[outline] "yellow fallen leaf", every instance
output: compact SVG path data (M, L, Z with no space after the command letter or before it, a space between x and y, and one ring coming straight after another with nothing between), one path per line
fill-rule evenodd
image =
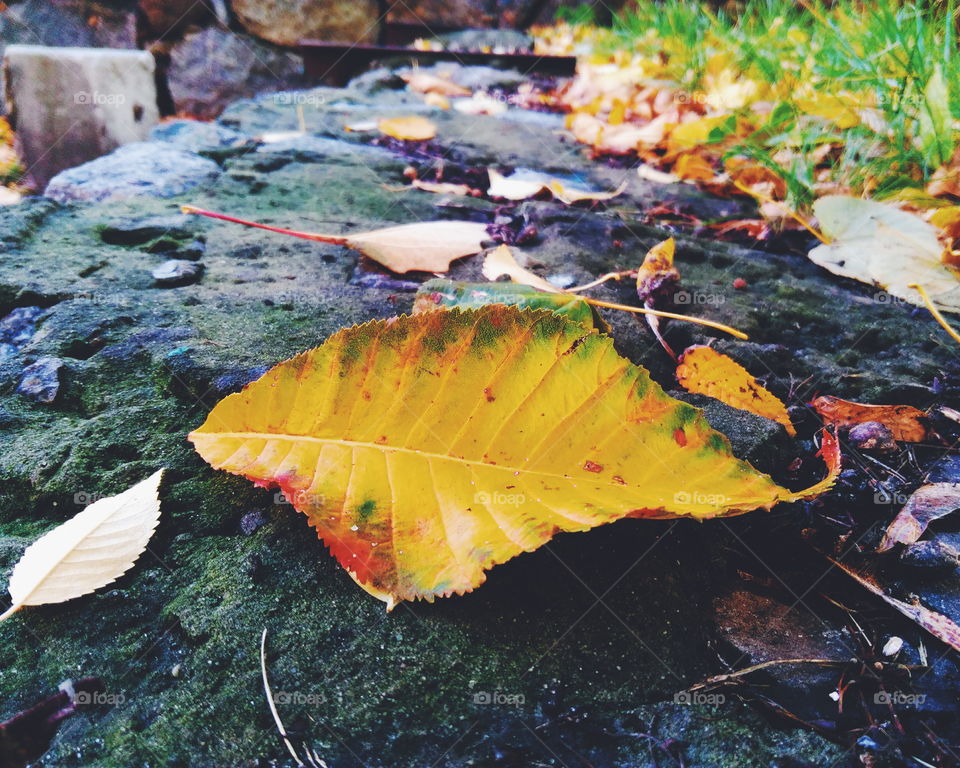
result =
M704 157L700 154L690 152L679 155L673 167L673 173L682 179L698 181L712 181L716 178L717 174L712 164Z
M758 196L782 200L786 197L787 189L784 179L768 168L753 160L742 157L730 157L724 162L725 169L731 180L735 182L741 189L746 188Z
M671 130L666 140L668 152L670 155L685 151L694 150L708 143L709 135L714 128L719 127L726 123L728 119L728 115L720 115L700 118L681 123Z
M736 408L747 411L781 424L792 437L797 433L791 422L785 404L759 384L755 378L742 366L727 356L707 346L698 345L687 348L683 353L676 373L679 383L690 392L707 395Z
M114 581L130 569L145 549L159 521L160 507L158 492L163 470L159 470L148 478L118 495L97 500L69 520L48 532L27 548L10 577L9 590L13 604L0 618L5 619L24 606L35 606L62 602L86 595Z
M424 141L433 139L437 133L435 124L426 118L419 116L408 116L410 117L385 118L378 121L379 130L386 135L399 140Z
M307 518L341 564L362 587L391 606L402 600L432 599L471 591L484 582L488 569L545 543L560 531L583 531L625 518L710 517L742 513L819 493L832 482L839 467L831 456L829 479L803 492L791 492L734 455L727 438L711 428L699 410L666 395L645 370L618 355L611 338L551 311L492 304L475 310L440 310L365 323L341 330L321 345L277 366L255 382L222 400L189 438L201 456L215 468L242 475L262 486L277 486Z
M450 108L450 103L446 96L438 93L429 93L425 95L424 101L427 105L441 109L446 110Z
M596 151L622 154L635 150L642 146L655 146L662 141L667 131L669 123L666 117L660 116L641 126L630 123L611 125L594 116L581 112L568 116L567 127L578 141L592 146Z

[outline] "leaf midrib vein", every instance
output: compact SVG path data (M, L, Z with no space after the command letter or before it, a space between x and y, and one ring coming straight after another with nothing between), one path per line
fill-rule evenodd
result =
M570 481L582 480L586 482L594 482L591 478L533 470L528 468L496 464L415 449L375 443L301 435L255 432L218 432L214 433L195 433L196 438L207 434L210 438L307 441L325 444L336 444L352 448L369 448L383 452L397 452L415 455L430 459L444 460L474 466L480 466L495 470L510 471L524 474L555 478ZM612 481L600 482L600 484L621 489L628 487Z

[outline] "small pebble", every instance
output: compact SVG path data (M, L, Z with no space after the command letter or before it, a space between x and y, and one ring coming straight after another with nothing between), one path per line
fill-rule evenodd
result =
M204 255L205 249L205 243L198 239L178 249L177 256L181 259L193 261L197 261Z
M848 437L849 442L855 447L866 452L879 453L889 453L897 451L898 447L889 428L878 422L863 422L851 428Z
M269 522L269 516L263 509L253 508L246 512L242 517L240 521L240 528L242 533L247 536L251 535L262 526Z
M43 357L25 368L16 392L39 403L52 403L56 398L59 391L60 383L59 373L64 361L54 357Z
M197 262L180 259L171 259L152 270L152 275L158 284L164 286L177 286L191 284L198 280L203 270L203 266Z

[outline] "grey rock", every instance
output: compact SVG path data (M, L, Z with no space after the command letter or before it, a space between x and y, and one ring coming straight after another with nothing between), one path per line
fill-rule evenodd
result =
M523 75L515 70L476 65L474 66L463 65L456 62L443 62L419 68L421 72L449 79L453 82L474 91L481 90L508 89L515 87L524 81ZM395 69L380 67L361 74L351 80L348 87L352 91L363 94L374 94L387 90L399 90L407 87L401 75L410 74L413 70L409 68Z
M158 284L164 286L177 286L189 284L198 281L203 271L203 265L196 262L182 259L170 259L154 269L151 274Z
M168 143L181 149L193 152L210 158L219 159L233 155L242 154L253 149L257 144L252 138L238 131L215 123L186 119L177 119L160 124L151 131L151 139Z
M171 93L178 112L191 114L202 118L213 118L219 115L230 102L268 90L284 89L303 85L303 60L294 54L277 50L249 37L232 33L218 27L210 27L203 30L190 33L172 47L167 75Z
M219 166L210 160L160 142L139 142L123 146L109 155L60 173L52 179L45 192L46 196L60 202L94 202L117 201L141 196L170 197L181 194L202 185L212 183L220 174Z
M125 219L108 225L101 232L101 238L105 243L115 245L141 245L157 238L164 237L181 240L193 237L193 231L190 226L193 222L187 214Z
M0 14L0 56L5 45L18 44L98 48L137 49L135 16L132 8L110 7L102 3L96 4L97 24L90 24L91 4L88 0L27 0L20 2L3 4ZM0 102L4 101L3 95L4 85L0 77Z
M295 159L323 158L345 156L354 156L359 160L364 157L376 157L385 158L392 157L392 153L385 149L375 146L361 144L309 134L283 137L276 141L268 141L259 146L256 151L258 155L281 154L288 154L293 155Z
M36 321L44 310L37 306L17 307L0 320L0 342L6 343L15 349L23 346L30 341L36 330Z
M194 261L199 260L204 255L206 248L205 242L199 239L196 239L176 251L178 258Z
M736 456L749 462L762 471L776 475L790 462L790 457L796 454L796 446L781 425L775 422L733 407L713 398L684 391L669 391L670 395L702 409L703 414L710 426L728 437Z
M53 357L42 357L24 369L21 379L16 392L39 403L52 403L58 395L60 386L60 370L64 365L61 359Z
M848 660L855 654L856 645L839 630L827 628L822 621L804 607L782 603L768 596L741 589L736 589L715 599L713 605L719 639L732 651L730 655L738 668L786 658L825 659L840 662ZM810 664L783 664L773 666L765 672L764 690L774 699L807 719L828 719L835 711L835 705L829 697L836 687L837 671L835 667Z
M474 51L488 49L495 52L505 52L509 53L531 51L533 47L533 37L519 30L508 28L500 29L467 29L460 31L438 35L437 39L449 50ZM458 3L444 3L447 7L464 6L469 4L462 1Z
M254 508L249 510L241 517L239 525L241 532L246 536L250 536L260 528L269 522L269 516L265 510L258 508Z
M232 0L232 8L239 22L251 33L265 40L282 45L293 45L304 39L339 41L347 43L371 43L375 41L378 28L377 20L380 10L376 0L331 0L321 3L310 0Z
M864 451L874 453L890 453L899 449L889 428L878 422L863 422L851 428L848 435L849 442L857 448Z
M7 87L8 108L16 129L18 150L28 170L30 184L40 189L57 173L108 153L120 145L145 139L159 118L154 77L154 59L148 52L107 49L63 48L15 44L7 48L4 57L4 77Z

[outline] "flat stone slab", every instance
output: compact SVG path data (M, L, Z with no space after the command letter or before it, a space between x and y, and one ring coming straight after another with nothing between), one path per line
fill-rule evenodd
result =
M256 143L250 136L215 123L186 119L175 119L160 124L151 131L150 139L166 142L175 147L216 159L248 151L255 147Z
M357 587L282 495L206 467L185 439L218 399L345 326L410 311L413 295L383 281L354 281L360 257L348 249L178 214L182 202L290 229L350 233L423 219L529 217L541 236L519 249L541 273L575 283L636 266L648 248L672 233L645 225L637 211L670 189L631 186L613 211L529 200L509 214L495 200L434 194L407 187L406 166L435 160L481 170L510 156L522 167L573 174L602 189L618 183L581 148L561 140L546 123L437 112L438 140L420 160L345 124L409 112L403 90L370 96L354 89L319 91L324 103L303 110L308 135L287 137L292 144L224 158L224 173L211 161L161 142L137 144L57 177L49 192L61 201L90 200L86 205L58 206L48 200L24 200L18 217L0 221L0 342L9 346L0 356L0 585L28 543L77 511L80 494L114 494L166 466L162 521L147 555L117 583L72 602L31 609L0 625L0 717L26 708L66 677L97 674L122 703L63 725L44 766L291 764L264 701L259 655L260 633L267 627L268 671L282 717L333 767L528 765L671 765L646 736L685 741L688 766L837 764L844 752L814 734L776 730L733 699L705 707L676 698L687 686L720 671L712 641L750 635L760 602L745 602L743 632L733 636L725 595L741 588L737 542L755 529L759 555L782 571L774 549L789 508L711 523L627 520L586 533L565 535L492 571L486 584L469 595L400 607L391 614ZM767 383L781 392L796 381L847 398L921 404L945 366L936 325L906 307L869 301L867 287L839 281L800 257L764 253L678 233L678 258L685 291L712 300L695 306L696 314L736 326L752 336L749 342L716 339L717 346L758 370L784 371ZM776 427L727 407L708 415L733 441L735 452L782 469L799 457L812 461L813 447L786 440ZM608 312L620 353L648 368L665 387L675 386L675 364L635 318ZM223 122L248 135L298 130L296 105L264 97L229 108ZM155 241L204 242L202 279L173 288L159 287L151 272L182 252L158 252ZM51 404L13 394L31 365L45 357L64 361L59 392ZM714 338L697 326L664 323L664 333L677 349ZM623 304L637 300L631 281L608 282L593 295ZM454 263L454 279L481 280L479 257Z
M144 196L171 197L212 182L221 174L217 163L191 152L176 148L161 142L138 142L124 146L108 155L60 173L51 180L45 191L46 196L59 202L106 202Z
M61 170L73 167L110 152L121 145L146 139L159 117L154 79L154 59L149 52L99 48L81 48L11 45L6 50L3 64L9 113L16 131L18 148L27 169L28 180L40 189Z

